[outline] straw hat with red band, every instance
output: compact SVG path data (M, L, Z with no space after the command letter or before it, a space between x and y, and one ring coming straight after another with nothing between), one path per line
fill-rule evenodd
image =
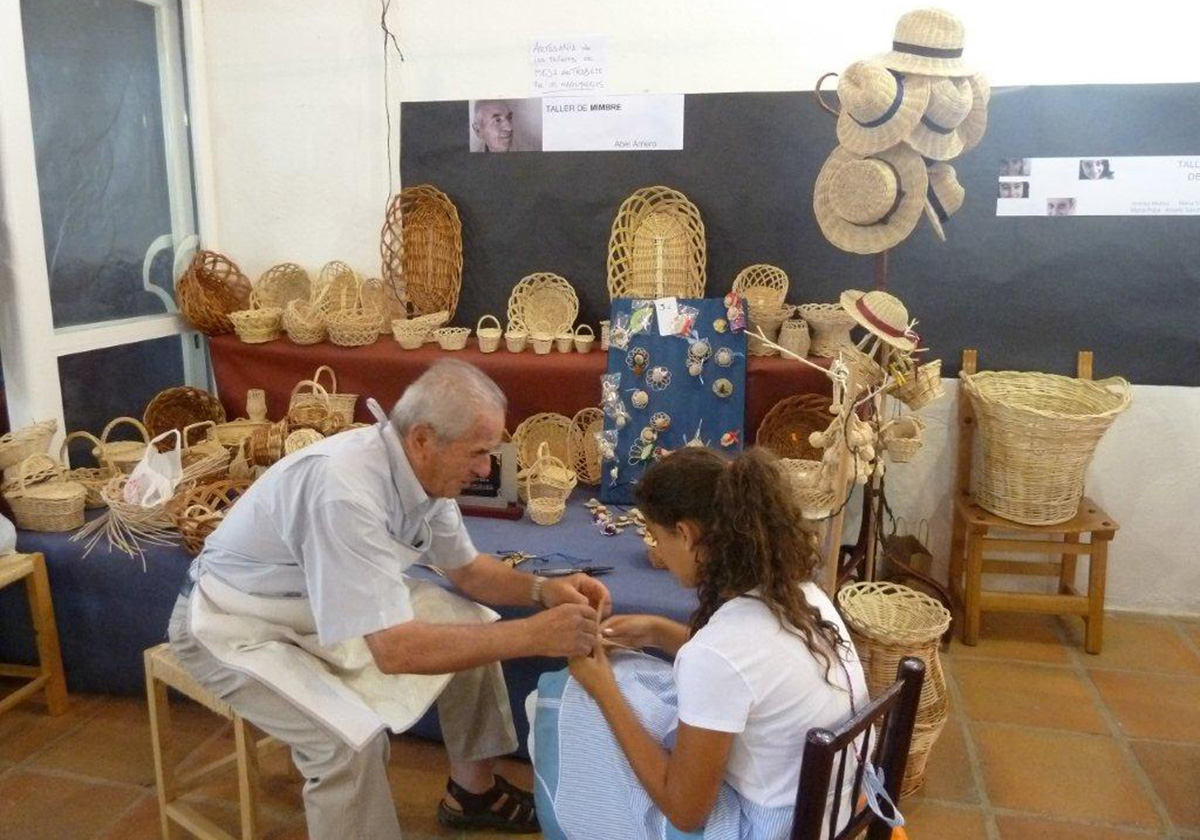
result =
M972 72L962 60L965 39L963 24L956 16L942 9L926 8L907 13L900 18L894 31L892 50L878 58L885 66L902 72L935 76L969 76Z
M960 154L963 148L963 142L958 129L970 112L973 104L973 91L967 79L937 78L932 81L928 106L906 141L923 156L936 160L948 160Z
M958 181L954 168L947 163L934 163L928 166L929 184L925 209L926 217L938 238L945 242L943 225L964 204L965 190Z
M985 134L987 123L987 110L990 99L991 91L989 83L983 74L977 73L967 80L973 92L971 109L967 116L959 126L957 132L962 140L962 152L967 152L976 146Z
M837 90L841 106L837 127L838 139L842 146L857 154L869 155L891 147L906 139L920 120L928 105L930 84L927 77L906 78L876 62L858 60L840 73Z
M862 254L878 253L903 241L912 231L921 217L926 198L928 178L924 162L918 154L906 145L902 144L869 157L859 157L840 147L834 150L821 169L814 190L814 213L824 236L837 247L848 252Z
M903 351L911 351L918 345L919 337L910 330L907 309L899 299L884 291L874 290L866 293L854 290L847 290L839 297L842 308L861 325L890 345Z

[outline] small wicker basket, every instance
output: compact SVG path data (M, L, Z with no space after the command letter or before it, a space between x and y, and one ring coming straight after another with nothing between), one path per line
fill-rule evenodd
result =
M535 333L531 337L531 341L535 354L542 355L548 354L553 350L555 338L551 334Z
M271 464L282 455L283 440L286 435L287 426L311 428L324 435L331 434L343 425L342 415L333 408L328 392L318 381L311 380L302 380L295 385L289 403L289 411L283 428L274 433L278 438L277 446L272 445L271 450L274 454ZM269 433L276 429L277 423L267 428ZM296 400L297 395L305 399ZM309 391L302 391L305 387Z
M476 334L480 351L484 353L492 353L499 349L503 335L503 330L498 319L494 316L489 314L481 317L477 323ZM494 323L495 327L485 327L484 323L489 320Z
M783 306L789 287L788 275L780 268L767 264L754 264L743 269L735 278L731 291L745 299L751 309L777 310Z
M826 395L810 394L796 394L780 400L767 412L757 430L755 442L781 458L821 461L823 451L812 445L809 438L812 433L826 429L833 418L830 397Z
M923 447L922 433L925 428L925 422L919 417L909 415L886 422L880 429L880 437L889 459L895 463L909 463Z
M923 364L916 368L915 372L906 377L905 381L894 388L893 395L907 406L911 411L916 411L938 399L944 395L944 387L941 377L942 360L938 359Z
M434 331L434 335L440 347L445 351L459 351L466 348L471 331L469 328L457 327L442 327Z
M325 438L320 432L310 428L300 428L290 432L284 440L283 451L284 455L289 455L306 447L319 442Z
M555 336L555 347L558 352L563 353L570 353L574 348L574 332L564 332Z
M504 335L505 345L507 350L512 353L520 353L524 351L529 341L529 334L524 330L520 329L516 329L510 324Z
M774 309L753 310L749 313L746 333L747 343L747 354L755 356L767 356L778 355L778 350L763 343L756 334L761 330L766 339L773 342L777 341L782 324L790 317L792 311L791 307L779 307Z
M416 319L394 319L392 323L393 336L404 350L416 350L422 347L431 330L427 323Z
M576 474L560 459L551 455L547 444L541 443L536 460L524 474L524 481L530 518L538 525L552 525L560 521L565 511L565 504L578 479Z
M6 485L4 496L10 506L16 526L22 529L43 532L60 532L73 530L84 525L87 490L84 485L77 482L61 480L62 470L60 466L54 474L47 476L38 459L43 457L35 453L18 465L16 478Z
M791 483L794 498L804 518L816 520L826 517L831 513L836 503L836 495L834 489L823 478L822 462L816 460L783 458L780 462L781 467Z
M250 297L250 308L229 313L229 318L239 339L245 343L264 343L281 338L282 308L263 305L257 291L252 291Z
M291 342L301 345L309 345L322 342L326 338L327 330L324 313L309 300L293 299L285 306L282 318L282 324Z
M329 365L321 365L314 371L311 381L321 384L323 376L328 378L328 385L324 385L325 395L319 395L315 391L294 393L289 403L289 413L293 409L313 404L328 405L329 409L338 416L342 425L347 425L353 422L356 404L359 397L358 393L339 392L337 376Z
M574 334L574 345L577 352L586 354L591 351L596 339L594 331L590 325L586 324L579 324L576 328ZM582 332L586 329L586 333Z
M30 455L47 452L57 429L57 421L52 419L37 422L0 436L0 469L6 470L17 465Z
M781 326L779 343L784 349L801 357L808 357L811 341L807 322L802 319L794 319L786 320Z
M109 422L102 431L99 444L93 455L98 462L110 464L120 472L126 474L130 473L142 458L150 441L150 436L146 427L141 421L131 417L118 417ZM109 436L114 428L121 424L132 425L143 438L139 441L109 441Z
M798 306L798 312L808 324L811 338L810 351L813 355L835 359L841 347L854 343L851 338L851 330L858 323L842 307L839 303L814 303Z

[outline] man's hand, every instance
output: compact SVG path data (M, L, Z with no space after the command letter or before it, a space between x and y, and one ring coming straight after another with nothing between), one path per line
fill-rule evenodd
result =
M566 603L547 609L528 618L532 639L532 654L558 657L588 655L597 643L599 628L599 620L596 611L585 603Z
M563 578L547 578L542 588L542 601L548 608L563 604L588 604L593 608L601 619L606 618L612 611L611 595L603 583L591 576L582 573Z

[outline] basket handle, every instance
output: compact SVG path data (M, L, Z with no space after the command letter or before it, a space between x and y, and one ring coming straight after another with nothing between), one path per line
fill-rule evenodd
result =
M586 323L581 323L574 329L574 334L578 336L582 335L581 331L586 329L588 335L594 338L595 337L595 333L592 327Z
M299 381L293 389L290 399L294 399L302 387L309 386L312 394L322 400L327 408L329 404L329 393L320 383L312 379Z
M215 439L216 422L209 420L203 420L191 424L184 427L182 431L182 439L185 446L188 446L189 434L190 430L206 427L208 428L203 440L211 440Z
M333 395L338 393L337 388L337 378L332 368L327 365L321 365L315 371L311 381L319 383L322 373L327 373L330 381L330 385L326 391L327 395Z
M64 438L60 446L59 459L60 463L67 467L69 458L68 448L69 442L73 439L82 438L90 440L95 446L92 452L99 462L103 447L99 439L86 430L80 430L67 434Z
M486 314L477 321L476 329L477 335L485 320L489 319L495 323L495 329L501 329L500 323L497 317L490 314Z
M136 418L127 416L116 418L110 421L104 428L100 437L100 444L108 444L108 436L113 428L123 423L134 426L140 433L144 442L148 444L150 441L149 434L143 423Z
M1099 380L1094 380L1094 383L1104 389L1116 394L1124 399L1128 400L1131 390L1131 385L1125 378L1118 376L1114 376Z

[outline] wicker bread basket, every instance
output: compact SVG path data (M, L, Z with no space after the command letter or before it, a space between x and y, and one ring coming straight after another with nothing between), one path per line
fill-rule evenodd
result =
M459 351L466 348L471 331L469 328L457 327L443 327L433 331L440 347L446 351Z

